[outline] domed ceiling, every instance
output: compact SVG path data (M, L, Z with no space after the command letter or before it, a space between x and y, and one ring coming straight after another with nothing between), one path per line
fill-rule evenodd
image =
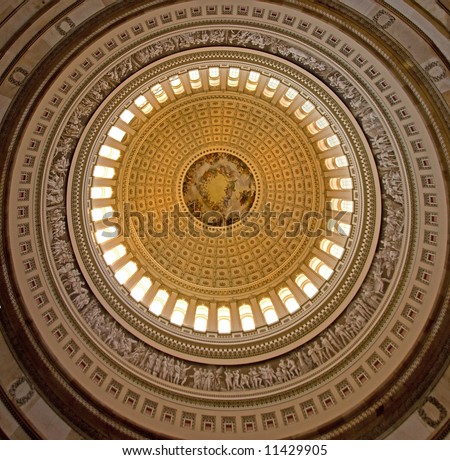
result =
M178 2L113 2L109 7L76 4L58 14L52 2L41 10L43 47L35 43L11 64L3 98L8 102L2 127L3 163L2 328L9 352L15 355L2 383L17 406L8 409L40 437L59 437L30 416L37 398L77 437L108 438L373 438L389 436L417 410L424 427L418 438L447 423L448 390L441 395L437 381L446 369L448 352L448 108L443 97L448 89L446 63L438 47L433 50L422 36L416 57L395 41L393 24L401 24L402 42L417 34L398 13L371 3L364 15L342 4L326 2Z

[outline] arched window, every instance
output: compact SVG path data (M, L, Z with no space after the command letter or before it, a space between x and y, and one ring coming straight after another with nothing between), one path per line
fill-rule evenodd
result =
M329 180L330 188L333 190L349 190L353 188L353 182L351 178L332 178Z
M348 161L345 155L329 158L324 161L325 166L328 170L332 170L348 166Z
M350 234L351 229L351 225L344 223L338 222L337 220L333 219L329 219L327 226L329 230L333 231L333 232L343 236L349 236Z
M99 155L105 158L107 158L111 159L115 161L119 159L120 157L120 150L111 147L106 145L102 145L99 151Z
M253 313L251 308L250 305L245 304L239 307L239 314L243 331L247 331L254 330L255 328L255 324L253 316Z
M320 118L314 122L315 125L319 130L323 129L329 125L329 124L328 120L324 117L322 117Z
M209 74L210 78L216 78L220 76L220 72L218 67L213 67L209 68Z
M284 96L289 100L293 101L298 94L298 91L293 88L289 88L286 92Z
M334 161L337 168L346 167L349 165L347 157L344 155L333 158L335 159L334 160Z
M320 249L326 253L329 254L338 259L342 259L341 258L344 252L344 248L343 248L335 243L325 238L321 241L320 245Z
M281 300L286 307L288 311L292 314L300 308L300 306L290 290L286 287L281 289L280 290L278 294Z
M92 199L106 199L111 197L113 192L111 187L92 187L90 191L90 195Z
M218 86L219 86L220 82L220 69L217 67L212 67L210 68L209 69L209 85L213 87Z
M167 101L168 99L168 97L161 84L157 84L150 88L150 89L159 103L163 103Z
M141 95L140 95L134 100L134 104L139 108L141 108L144 106L148 103L148 101L145 96Z
M313 135L315 135L316 134L329 125L329 123L327 119L323 116L322 117L308 125L307 128L309 132Z
M115 169L110 167L100 166L96 165L94 168L93 172L93 176L97 178L111 179L114 177L115 173Z
M326 142L329 148L336 147L334 146L340 145L340 141L339 137L335 134L326 139Z
M349 200L336 199L332 198L330 202L331 206L331 209L337 211L343 211L351 213L353 213L354 209L354 205L353 201Z
M169 297L169 294L164 290L158 290L158 291L155 296L149 307L149 311L158 316L160 315Z
M143 276L139 281L132 289L130 293L133 298L138 302L142 300L142 299L150 288L152 284L150 278Z
M191 70L188 72L191 86L194 89L198 89L202 87L202 83L199 71L198 69L193 69L195 70Z
M126 254L126 250L124 245L120 244L119 245L112 249L108 251L103 255L104 259L107 264L107 265L111 265L122 257Z
M332 178L329 180L330 188L333 190L339 190L341 189L340 184L340 179L338 178Z
M229 334L231 331L231 323L230 308L225 306L222 306L218 308L218 330L219 334Z
M233 87L237 87L239 83L240 68L230 68L228 72L228 80L227 82L228 86Z
M311 298L312 298L317 294L318 290L311 282L304 284L303 290L308 297Z
M296 283L309 298L312 298L317 294L318 290L310 280L303 274L299 274L296 279Z
M139 96L139 97L134 100L134 104L146 115L150 113L153 109L153 108L150 102L142 95Z
M322 151L325 151L330 149L341 144L338 136L336 135L332 135L332 136L319 140L317 144L319 149Z
M206 332L207 328L208 315L209 311L208 307L204 305L198 305L196 309L194 325L194 330L200 332Z
M127 109L125 109L120 115L121 120L128 124L132 121L135 116L132 112Z
M119 142L121 142L124 138L126 134L126 132L119 128L115 126L112 126L108 132L108 136L114 139Z
M328 280L331 276L333 274L333 270L327 265L317 257L313 257L310 262L309 265L313 270L326 280Z
M170 322L175 325L180 326L182 325L185 317L188 305L188 303L183 299L178 299L175 304L171 317Z
M259 80L260 76L260 73L255 71L251 71L249 74L246 84L246 88L248 91L252 91L256 90Z
M240 73L240 69L238 68L230 68L228 74L229 72L229 77L233 79L237 79L238 78Z
M344 178L340 179L340 185L343 190L346 190L353 189L353 182L351 178Z
M180 78L177 74L176 76L174 76L169 79L173 92L177 95L182 94L185 90Z
M92 209L91 212L91 216L93 221L95 222L102 221L102 220L113 216L113 209L110 205L105 207L101 207Z
M124 284L137 270L137 266L135 262L131 261L129 261L121 268L115 273L115 277L120 284Z
M271 300L268 298L264 298L259 301L259 302L261 310L268 325L272 324L278 321L279 321L279 319Z
M280 100L280 104L284 107L289 107L298 94L298 91L293 88L289 88Z
M299 120L303 120L307 115L315 109L315 106L309 101L305 101L302 106L295 110L294 114Z
M272 77L273 78L270 78L265 88L264 87L263 95L269 98L273 97L274 94L280 83L280 81Z
M95 233L95 238L98 244L103 244L104 242L117 237L119 233L119 231L118 227L112 226L97 230Z

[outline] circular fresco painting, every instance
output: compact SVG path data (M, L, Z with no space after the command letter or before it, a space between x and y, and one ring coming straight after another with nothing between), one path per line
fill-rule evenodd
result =
M205 224L211 226L221 226L230 225L242 219L250 210L254 202L256 193L255 181L252 173L246 164L235 156L225 153L213 153L201 157L190 166L183 180L183 196L185 203L191 214Z

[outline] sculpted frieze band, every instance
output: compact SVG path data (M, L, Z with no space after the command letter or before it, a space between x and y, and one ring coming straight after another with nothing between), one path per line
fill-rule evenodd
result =
M359 91L343 74L300 49L280 40L244 31L205 31L186 34L151 45L127 58L102 77L82 100L70 117L53 154L47 188L47 220L54 263L62 284L77 311L99 339L125 361L155 378L178 385L209 391L239 391L263 388L295 380L330 361L360 334L383 302L383 298L398 261L404 233L404 188L394 149L377 113ZM213 45L214 44L253 47L289 58L320 78L340 96L360 123L371 145L382 179L384 214L380 240L371 269L358 294L342 315L330 326L318 336L285 355L253 366L210 366L175 358L152 347L133 336L109 316L90 291L80 272L67 232L65 197L68 170L78 139L92 114L108 94L120 83L134 72L167 53L190 47Z

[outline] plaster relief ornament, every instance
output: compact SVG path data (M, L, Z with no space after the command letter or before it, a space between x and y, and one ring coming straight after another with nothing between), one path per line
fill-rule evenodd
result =
M203 156L192 164L187 172L183 182L183 195L186 206L193 215L205 224L213 226L220 226L229 225L239 220L249 212L254 202L256 191L255 183L252 173L242 160L234 156L220 152Z

